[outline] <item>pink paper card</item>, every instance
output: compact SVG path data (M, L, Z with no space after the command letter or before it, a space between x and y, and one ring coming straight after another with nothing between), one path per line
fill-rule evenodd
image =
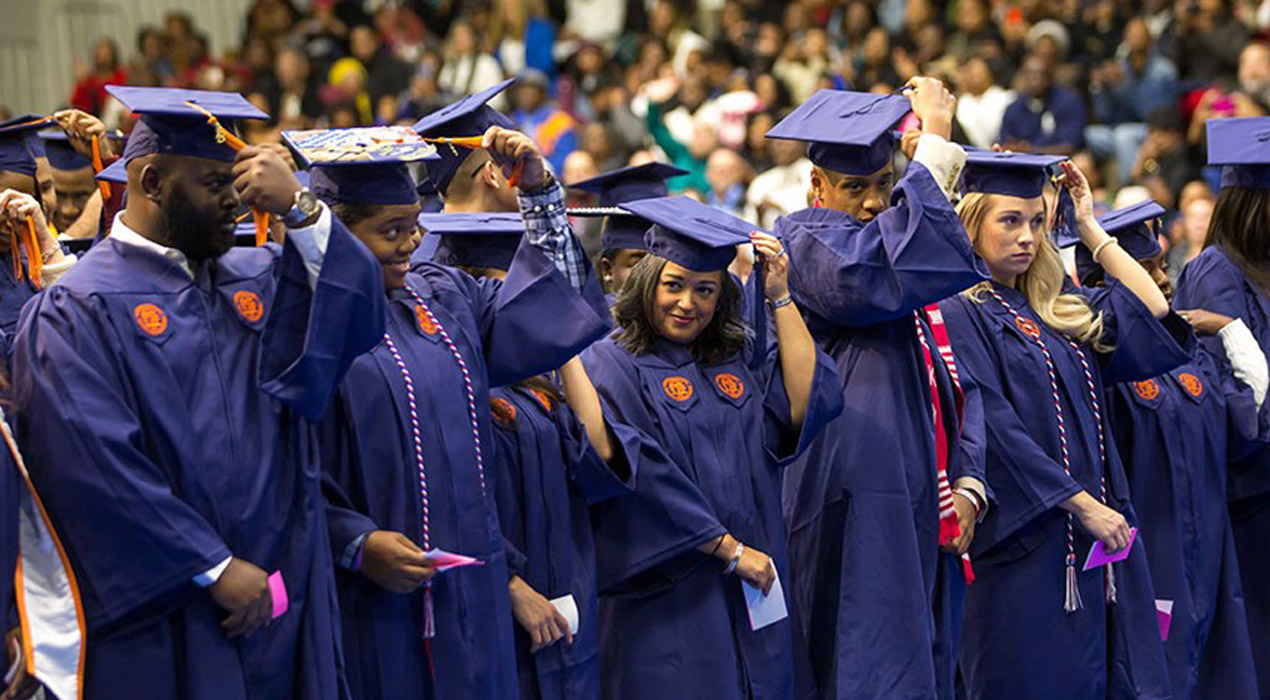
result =
M1137 528L1130 528L1130 538L1129 545L1122 550L1112 555L1107 554L1103 542L1097 540L1091 548L1083 569L1085 571L1105 565L1122 561L1128 557L1137 534Z
M426 553L427 558L431 561L433 566L439 573L455 568L469 566L482 566L484 562L468 556L452 553L436 548Z
M289 605L289 600L281 571L276 571L268 577L267 581L272 597L272 619L276 619L287 612Z
M1155 600L1160 633L1162 641L1167 641L1171 625L1171 620L1174 603L1170 600Z

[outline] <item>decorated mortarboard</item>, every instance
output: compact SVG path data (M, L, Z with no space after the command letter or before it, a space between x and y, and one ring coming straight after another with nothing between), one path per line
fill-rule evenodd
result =
M44 142L46 154L50 164L54 169L62 171L72 171L93 167L92 160L75 150L65 132L60 129L50 129L38 132L40 139Z
M1121 248L1135 259L1140 260L1152 259L1162 252L1157 233L1160 229L1159 223L1167 212L1162 206L1150 199L1137 204L1109 212L1099 217L1098 222L1107 233L1116 238ZM1089 250L1082 246L1076 249L1076 263L1078 276L1082 283L1101 273L1101 267L1095 263Z
M665 196L669 193L665 180L689 173L685 170L665 163L652 162L640 165L621 168L570 185L569 187L598 195L600 208L572 210L572 214L580 216L603 215L607 217L601 236L601 248L605 250L633 249L640 250L645 248L644 235L652 223L641 218L612 212L610 208L632 201Z
M967 152L967 161L963 171L962 193L994 194L1030 199L1043 196L1047 185L1053 182L1062 174L1057 165L1069 159L1064 156L1054 156L975 149ZM1063 248L1073 245L1080 240L1075 229L1075 212L1074 203L1066 187L1060 187L1053 231L1056 245Z
M1207 131L1208 165L1222 166L1221 187L1243 187L1261 190L1270 189L1270 117L1249 117L1245 118L1211 119L1206 122Z
M735 246L750 243L750 233L761 229L750 223L713 207L684 196L646 199L623 203L620 208L652 223L645 237L646 248L651 254L667 259L693 271L706 272L726 269L735 256Z
M479 146L479 139L492 126L513 128L512 120L486 103L514 83L516 79L509 79L493 86L464 97L425 116L413 125L414 130L425 138L438 143L439 162L429 169L429 178L442 195L446 192L452 179L473 148Z
M36 158L45 156L37 132L53 123L51 118L28 114L0 122L0 171L11 171L31 176L36 174Z
M237 93L182 89L107 85L106 90L140 118L129 136L121 158L100 173L98 178L110 181L126 181L126 165L136 158L153 154L183 155L227 162L234 160L236 151L246 146L233 132L233 119L267 119L268 115Z
M871 175L892 161L894 145L893 128L911 109L910 99L902 95L881 95L870 93L821 89L765 133L767 138L804 141L809 143L808 156L812 162L831 171L858 176Z
M525 225L520 213L434 213L419 215L419 223L428 235L436 237L436 245L431 257L435 262L449 266L463 266L509 270L525 230Z
M405 205L417 203L416 180L408 165L436 159L435 149L409 127L364 127L344 129L328 129L282 132L283 139L296 154L301 166L308 169L311 189L317 197L328 204Z

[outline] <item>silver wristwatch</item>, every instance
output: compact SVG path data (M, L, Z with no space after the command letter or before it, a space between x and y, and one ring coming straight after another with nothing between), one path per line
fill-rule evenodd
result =
M293 205L282 218L287 228L298 228L320 210L319 201L309 188L303 187L296 193Z

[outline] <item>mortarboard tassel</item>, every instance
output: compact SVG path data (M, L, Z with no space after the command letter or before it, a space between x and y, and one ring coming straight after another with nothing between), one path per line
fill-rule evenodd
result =
M1077 580L1077 575L1074 557L1069 557L1066 567L1066 593L1064 607L1065 612L1072 613L1083 608L1083 602L1080 595Z
M21 263L20 248L17 226L16 222L11 222L9 228L10 248L13 267L13 273L15 281L21 281L23 278L23 271Z
M40 251L36 229L33 217L29 216L26 219L27 238L25 243L26 247L29 275L33 286L37 289L42 288L42 269L43 259Z
M100 174L104 167L104 163L101 154L99 137L93 134L91 144L91 151L92 163L95 173ZM101 193L103 206L111 199L111 187L109 182L102 180L97 182Z
M225 144L234 150L239 151L247 146L246 142L222 126L217 118L210 112L201 106L187 100L185 104L206 116L209 124L214 127L217 141ZM269 223L267 212L254 208L252 212L255 229L255 246L261 246L268 241Z
M426 142L450 145L452 152L457 154L454 147L459 146L474 150L483 148L483 136L473 136L469 137L450 137L422 138ZM510 187L517 187L523 173L523 161L519 160L514 164L512 176L507 180Z

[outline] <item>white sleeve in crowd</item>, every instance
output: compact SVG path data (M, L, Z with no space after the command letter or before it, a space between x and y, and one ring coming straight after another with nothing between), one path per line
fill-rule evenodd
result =
M1270 386L1270 371L1265 354L1248 328L1241 319L1237 319L1228 324L1218 333L1236 378L1252 389L1258 410L1263 404Z
M307 227L296 229L289 229L286 234L293 242L303 258L311 290L315 289L329 241L332 223L332 215L329 208L325 203L319 202L321 213L315 223Z
M47 263L42 266L41 271L41 282L43 287L47 287L57 282L77 261L77 257L73 254L65 254L61 260L55 263Z
M944 194L951 201L957 190L958 183L967 158L965 151L962 147L934 134L922 134L919 138L913 160L922 164L932 175Z

